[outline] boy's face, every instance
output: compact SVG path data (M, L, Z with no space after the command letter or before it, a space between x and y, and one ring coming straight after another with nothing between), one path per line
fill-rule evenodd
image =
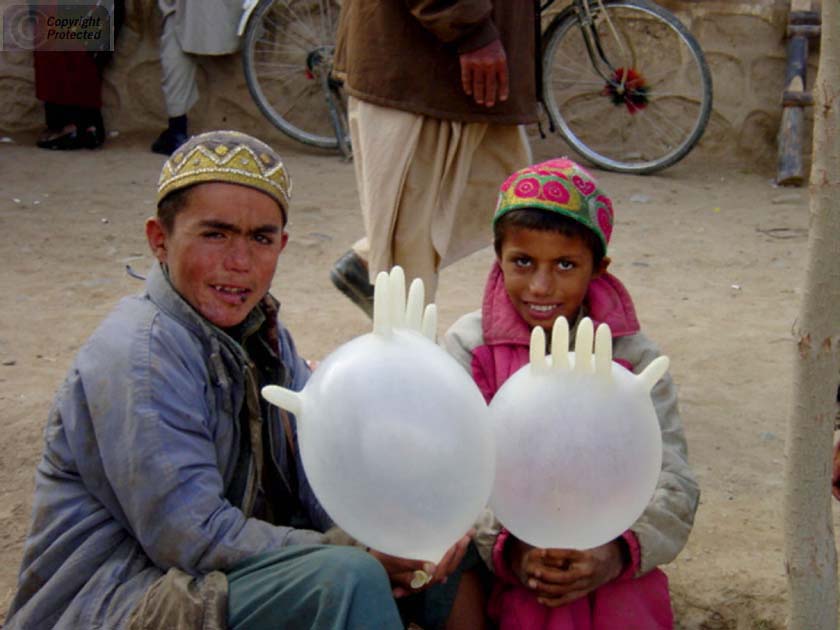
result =
M598 269L593 269L593 253L584 239L579 236L568 236L557 232L511 227L505 233L500 250L499 259L508 296L519 314L531 327L540 326L550 334L555 319L562 315L572 324L577 316L591 280L606 271L610 261L605 256Z
M275 271L278 258L287 241L283 215L277 202L266 194L248 187L220 182L198 184L189 192L186 204L175 216L173 229L168 234L156 216L146 222L147 239L157 259L168 265L170 281L181 296L207 320L223 329L240 324L268 291Z

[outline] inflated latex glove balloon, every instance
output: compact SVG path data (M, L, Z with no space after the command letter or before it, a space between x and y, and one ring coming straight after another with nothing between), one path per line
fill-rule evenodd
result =
M574 352L568 352L569 329L565 317L556 319L552 333L552 357L546 357L544 329L535 326L531 335L530 362L511 376L499 390L489 406L497 443L496 478L491 503L500 521L519 539L540 548L590 549L610 541L630 527L645 509L655 490L662 462L662 443L658 420L649 393L668 368L668 358L658 357L638 376L612 360L612 340L608 325L598 326L593 357L593 324L587 317L579 323Z
M406 302L405 281L402 269L395 266L390 275L381 272L375 282L373 332L354 339L340 347L322 361L300 393L269 385L261 391L267 400L297 415L300 452L306 475L318 499L336 524L361 542L380 551L400 557L438 562L446 550L468 531L490 496L494 469L493 435L485 402L466 371L434 342L436 323L435 305L423 309L423 282L415 279Z

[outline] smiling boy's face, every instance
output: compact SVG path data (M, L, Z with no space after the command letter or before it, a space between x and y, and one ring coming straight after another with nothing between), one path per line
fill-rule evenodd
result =
M157 259L168 266L170 281L179 294L208 321L221 328L228 328L240 324L268 291L275 272L278 257L285 246L288 237L284 229L284 217L278 204L271 196L252 188L231 183L211 182L196 185L189 193L185 206L177 212L172 229L168 231L157 217L149 219L146 225L147 239Z
M587 241L579 235L567 235L559 232L539 230L510 226L506 231L499 250L499 261L503 274L506 291L516 310L531 328L540 326L550 334L555 319L562 315L572 324L577 316L591 280L605 272L610 262L609 257L604 257L597 269L593 266L593 254Z

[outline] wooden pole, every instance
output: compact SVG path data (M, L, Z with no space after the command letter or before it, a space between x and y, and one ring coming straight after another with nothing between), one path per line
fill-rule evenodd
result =
M778 139L778 157L777 182L782 185L801 186L805 179L802 154L804 115L803 106L810 104L810 95L806 90L806 79L809 43L808 38L819 34L819 15L811 11L811 0L792 0L787 32L788 36L786 77L783 98L783 110Z
M840 355L840 265L837 260L840 249L840 31L834 28L823 28L821 36L819 68L814 86L813 158L810 179L810 221L806 277L799 315L795 324L796 354L794 365L794 393L786 443L784 519L786 568L790 597L788 630L837 630L837 561L832 519L831 486L832 447ZM822 0L822 24L836 24L840 19L840 0Z

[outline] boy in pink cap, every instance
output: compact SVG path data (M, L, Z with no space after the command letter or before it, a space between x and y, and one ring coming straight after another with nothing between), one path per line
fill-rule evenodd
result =
M511 175L502 185L493 222L496 259L488 277L481 309L459 319L445 335L446 349L468 369L488 402L512 374L529 361L530 332L536 325L544 328L549 340L554 320L562 315L570 322L570 346L574 344L577 323L587 315L595 325L606 322L612 331L614 360L638 374L661 353L641 331L630 295L621 282L607 271L611 260L606 253L614 223L613 203L589 173L571 160L560 158L527 167ZM686 543L698 504L699 488L688 465L686 444L677 405L676 387L667 373L651 393L662 431L663 463L656 491L643 515L617 539L591 550L537 549L513 537L487 510L476 535L477 546L496 577L489 608L501 629L596 630L632 629L648 630L674 627L667 578L658 566L672 561Z

